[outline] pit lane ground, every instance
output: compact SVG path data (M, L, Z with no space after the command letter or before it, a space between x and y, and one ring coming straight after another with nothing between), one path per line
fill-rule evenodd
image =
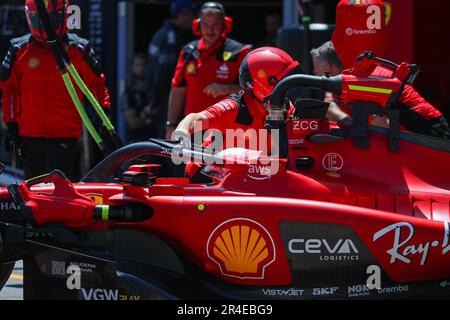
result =
M4 287L0 292L0 300L23 300L23 264L21 260L15 263L15 267L8 281Z

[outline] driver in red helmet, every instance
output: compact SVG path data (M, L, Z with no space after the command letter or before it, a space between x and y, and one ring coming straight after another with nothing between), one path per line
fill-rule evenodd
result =
M38 14L37 7L34 0L26 0L26 15L31 34L11 40L11 45L0 69L0 89L4 92L1 103L3 112L3 121L7 124L10 138L15 145L19 148L27 179L57 169L62 170L69 177L73 179L78 141L81 134L82 121L65 86L48 41L48 37ZM44 4L49 15L52 27L62 42L71 60L86 84L96 97L103 108L110 108L110 100L108 91L105 85L105 77L89 42L73 34L67 32L67 9L69 4L67 0L46 0ZM82 92L76 87L78 95L82 101Z
M299 63L291 58L287 53L280 49L272 47L263 47L252 51L247 55L240 66L239 75L239 80L241 91L209 107L204 111L197 113L191 113L183 119L174 132L173 137L181 136L191 136L194 132L194 125L201 124L202 130L215 129L225 134L227 129L242 129L244 132L249 129L259 130L264 128L268 112L262 102L265 97L271 94L277 83L287 76L300 72L300 67ZM192 177L194 170L187 169L188 175ZM205 141L206 145L210 141ZM223 148L227 148L226 144Z

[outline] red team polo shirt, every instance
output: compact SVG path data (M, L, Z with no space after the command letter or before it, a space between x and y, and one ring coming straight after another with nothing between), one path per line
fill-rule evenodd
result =
M187 88L184 112L184 115L200 112L227 97L225 96L212 97L203 93L204 89L210 84L214 83L225 84L238 84L239 70L240 65L245 56L251 49L251 47L228 38L223 38L216 46L206 49L203 39L194 41L186 45L180 53L175 73L172 82L172 87L185 87Z

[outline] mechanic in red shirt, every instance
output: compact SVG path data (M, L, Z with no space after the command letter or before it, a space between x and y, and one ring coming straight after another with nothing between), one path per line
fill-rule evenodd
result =
M400 121L403 129L422 134L449 139L450 133L447 122L440 111L429 103L411 86L407 85L404 90L397 103L391 108L400 110ZM325 43L321 46L311 51L315 74L321 76L326 75L335 76L341 74L343 70L343 66L331 41ZM339 97L335 97L328 92L325 97L326 102L330 102L330 107L327 116L328 120L339 121L351 115L352 111L340 104L337 106L339 102ZM392 71L386 69L382 67L377 67L372 71L372 75L387 77L392 76ZM377 116L372 120L372 125L387 127L388 123L386 117Z
M63 171L68 177L73 178L78 140L81 134L82 122L74 104L65 86L54 57L50 46L46 44L47 36L38 15L37 8L33 0L26 0L26 15L31 34L11 40L11 45L0 69L0 88L3 92L2 104L3 116L3 121L7 124L10 138L19 147L27 179L58 169ZM94 94L103 108L110 109L110 100L108 91L105 85L105 78L91 46L88 41L73 34L67 33L67 15L68 1L62 0L48 1L47 10L57 35L61 38L71 60L86 84ZM82 92L76 87L78 95L82 100Z
M377 56L383 57L387 47L388 37L386 30L384 15L384 3L380 0L368 0L357 4L353 1L347 0L341 0L337 6L336 25L332 43L328 42L311 52L316 75L328 74L334 76L340 74L343 70L352 68L357 57L365 51L372 51ZM407 85L396 103L392 108L400 110L400 122L403 128L413 132L443 138L450 139L450 132L448 124L440 111L428 102L411 86ZM328 115L331 120L339 120L346 116L332 103ZM378 67L372 71L372 75L391 77L392 71L382 67ZM377 116L372 124L387 125L386 120ZM348 114L352 112L341 105L339 107Z
M249 129L253 129L257 130L264 129L268 112L262 103L263 99L271 93L278 82L288 76L300 72L300 66L298 62L293 60L287 53L280 49L272 47L264 47L253 50L249 53L241 64L239 72L239 80L241 91L209 107L204 111L197 113L191 113L182 120L174 132L174 139L177 135L186 136L191 136L194 132L194 126L200 122L202 130L215 129L225 134L227 129L241 129L245 131ZM188 175L192 177L195 170L187 169ZM207 145L210 141L205 141ZM223 146L224 150L228 146Z
M169 139L180 118L191 113L198 113L229 95L239 91L238 78L239 67L246 54L251 50L250 46L245 45L226 37L232 27L232 19L226 16L224 8L219 2L207 2L201 7L199 18L194 20L193 27L194 33L202 38L186 45L180 53L175 73L172 82L172 86L169 98L168 113L166 128L166 138Z

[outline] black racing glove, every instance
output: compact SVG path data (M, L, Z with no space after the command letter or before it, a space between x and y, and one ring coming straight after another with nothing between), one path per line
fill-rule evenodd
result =
M21 138L19 134L19 129L18 124L17 122L14 122L7 124L8 135L12 143L17 145L20 143L21 139Z
M350 116L348 116L344 118L337 121L338 124L345 126L351 127L353 124L353 118Z
M427 122L430 127L431 134L436 137L450 140L450 129L447 120L443 117L438 118L432 119Z

